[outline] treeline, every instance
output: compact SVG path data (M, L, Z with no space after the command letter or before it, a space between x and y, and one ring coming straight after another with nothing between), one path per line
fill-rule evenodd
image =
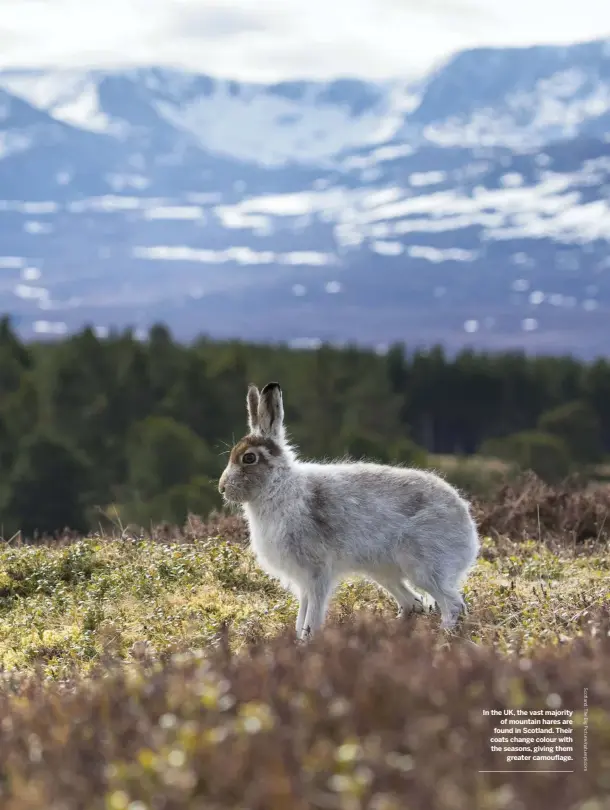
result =
M493 355L465 352L449 360L440 349L411 353L398 344L383 356L355 347L340 349L325 346L314 352L201 339L187 347L174 341L165 326L155 326L144 343L127 331L99 340L90 329L55 344L23 344L6 318L0 322L0 499L3 537L71 528L82 532L108 520L125 523L182 522L189 511L203 515L221 504L215 487L232 441L245 433L245 391L250 380L262 385L273 378L282 382L289 431L303 454L312 457L365 456L387 462L425 464L429 454L486 454L532 468L549 480L599 462L610 452L610 362L603 360L587 365L571 358L530 358L518 353Z

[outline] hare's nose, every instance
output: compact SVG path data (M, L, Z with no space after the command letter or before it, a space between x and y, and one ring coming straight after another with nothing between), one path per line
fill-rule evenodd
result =
M224 475L220 478L219 482L218 489L220 493L224 492L226 480Z

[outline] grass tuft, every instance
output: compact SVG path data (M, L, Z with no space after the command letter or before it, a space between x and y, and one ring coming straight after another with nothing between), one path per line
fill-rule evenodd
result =
M395 602L372 583L356 579L345 582L334 595L325 631L307 645L294 642L295 600L259 569L248 547L242 521L217 515L207 524L192 518L182 530L163 527L148 536L70 538L38 545L0 546L0 807L7 810L77 809L98 810L190 810L327 808L385 810L537 807L543 810L603 808L610 789L610 554L601 516L606 496L539 489L530 481L519 491L476 507L483 533L481 555L464 589L470 612L454 634L441 633L437 614L398 619ZM482 710L512 708L542 709L552 706L573 709L576 747L569 774L560 774L562 762L545 763L549 774L486 774L499 765L488 741L494 730ZM584 767L585 724L588 742L587 771Z

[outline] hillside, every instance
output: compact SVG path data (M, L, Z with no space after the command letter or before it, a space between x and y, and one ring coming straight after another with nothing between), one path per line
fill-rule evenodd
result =
M122 533L0 549L0 712L0 797L7 810L35 810L51 807L123 810L198 808L371 808L391 810L423 806L435 810L532 806L562 810L604 806L610 750L609 628L610 586L607 527L584 539L581 529L607 508L608 493L567 493L530 485L476 506L484 541L481 557L466 586L469 617L453 636L440 635L436 614L398 621L394 603L376 587L356 580L345 584L334 597L326 632L306 645L295 644L290 636L297 605L253 564L241 523L230 516L204 524L192 517L184 529L160 528L151 537ZM507 708L566 716L572 743L535 749L545 760L507 762L489 746L498 720L483 713ZM535 778L514 772L525 769L537 771Z
M16 316L23 335L60 335L89 322L103 335L114 324L145 328L163 318L182 339L203 332L220 337L289 341L297 345L353 340L382 347L395 340L497 348L519 345L531 350L570 351L588 357L607 352L610 297L607 249L610 236L609 177L610 45L604 41L572 46L468 51L457 55L416 84L342 79L330 82L295 81L271 85L249 84L156 68L121 71L0 71L0 214L0 307Z

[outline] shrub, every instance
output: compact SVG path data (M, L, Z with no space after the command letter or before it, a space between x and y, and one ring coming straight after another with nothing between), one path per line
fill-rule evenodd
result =
M596 463L602 459L602 446L600 422L595 412L586 402L575 401L558 407L542 415L538 422L538 429L543 432L557 437L564 441L572 460L582 463Z
M15 465L10 476L3 506L5 533L8 528L11 535L20 530L27 538L35 534L49 534L68 528L77 531L85 531L87 526L86 505L87 483L90 467L84 458L61 439L42 432L37 432L24 441L20 447Z
M515 463L523 470L530 470L548 483L559 482L566 478L571 470L571 461L568 449L564 441L558 437L538 431L525 431L500 439L495 439L484 442L480 449L481 454Z
M454 642L441 651L434 632L413 632L413 623L360 622L351 627L329 628L309 645L298 645L284 636L265 646L251 647L244 656L232 654L222 633L215 654L175 654L168 662L148 662L144 646L136 652L143 663L62 689L38 682L6 682L0 694L0 797L7 810L45 810L52 808L99 810L198 810L203 807L218 810L282 810L336 808L459 810L523 807L556 810L604 807L610 783L607 766L610 759L610 643L607 618L599 620L598 633L579 639L571 651L561 646L538 652L532 659L500 657L493 649ZM507 762L490 745L498 719L483 713L506 708L535 710L566 709L575 712L571 761ZM588 689L588 763L583 769L583 689ZM527 768L536 774L513 773Z

